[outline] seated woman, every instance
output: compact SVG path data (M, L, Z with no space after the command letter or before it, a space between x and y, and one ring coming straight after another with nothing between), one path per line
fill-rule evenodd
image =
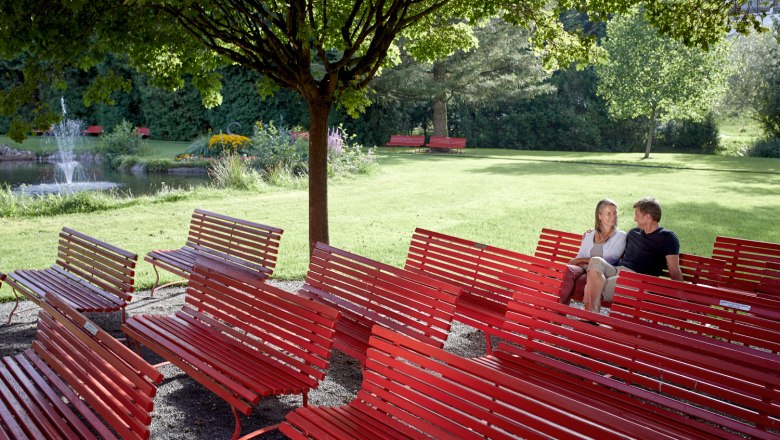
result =
M572 295L577 289L577 280L582 276L580 291L584 285L584 274L591 257L602 257L611 264L615 264L621 257L625 248L626 238L626 233L617 228L618 215L616 203L609 199L603 199L596 205L595 216L595 228L585 233L577 256L569 261L572 282L563 288L561 294L561 303L568 303Z

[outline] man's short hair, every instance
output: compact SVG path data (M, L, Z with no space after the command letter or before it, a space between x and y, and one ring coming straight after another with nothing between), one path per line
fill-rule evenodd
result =
M660 222L662 214L661 207L659 203L655 198L651 197L647 197L641 199L634 204L632 208L638 208L642 214L650 214L654 221Z

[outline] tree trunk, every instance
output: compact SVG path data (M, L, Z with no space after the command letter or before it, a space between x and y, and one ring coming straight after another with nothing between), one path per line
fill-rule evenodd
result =
M442 93L434 97L432 105L433 115L433 135L438 136L448 136L447 105L446 96L443 91ZM434 63L432 73L433 71L433 79L434 83L444 80L446 74L444 67L441 63Z
M310 255L317 241L329 244L327 181L328 173L327 169L328 165L328 118L332 103L321 100L316 100L308 103L309 115L309 232Z
M655 123L657 110L655 105L653 105L650 116L649 120L648 135L645 152L644 159L648 159L650 156L650 152L652 147L656 125Z

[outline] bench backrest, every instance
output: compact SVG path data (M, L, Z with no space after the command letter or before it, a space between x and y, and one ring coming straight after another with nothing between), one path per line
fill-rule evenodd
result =
M540 235L535 251L534 256L561 263L567 263L577 255L582 241L582 234L579 234L546 228L543 228Z
M462 138L442 136L430 136L427 146L450 148L465 148L466 144L466 138Z
M390 139L389 144L400 144L412 146L423 146L425 143L425 136L419 135L391 135Z
M138 355L54 295L47 295L41 303L42 310L39 314L37 337L31 348L58 376L47 377L51 387L56 389L75 406L87 405L123 439L148 439L156 385L162 382L163 375ZM102 438L115 438L111 432L105 432L105 424L96 421L90 411L78 411ZM30 358L34 363L39 361L35 358Z
M188 237L187 246L195 249L202 255L207 255L220 260L226 260L234 264L262 274L267 278L271 275L276 264L282 229L207 211L196 209L193 214Z
M774 243L719 236L715 240L712 254L713 258L724 260L725 266L720 284L721 286L771 295L780 296L780 243Z
M248 273L233 269L230 265L199 258L190 276L185 303L198 311L188 310L209 325L276 361L302 373L304 382L314 389L324 377L324 372L329 366L336 323L340 313L333 308L265 283Z
M59 233L59 243L56 264L66 271L83 279L105 291L115 295L126 301L130 301L134 288L134 282L135 268L138 256L135 254L66 227Z
M582 235L553 229L543 228L538 241L534 255L552 261L563 263L567 263L577 255L582 241ZM716 259L689 254L680 253L680 265L684 280L689 282L716 286L719 284L724 265L722 261ZM668 276L668 272L664 270L664 274Z
M397 417L411 427L437 439L495 439L538 438L541 431L548 438L566 438L578 433L591 438L630 438L629 431L639 438L651 438L650 431L632 428L609 412L590 409L573 399L557 395L522 378L490 370L479 363L428 345L395 332L376 326L371 340L362 387L356 399L391 416Z
M514 290L531 289L558 298L559 292L565 271L565 266L536 257L428 230L417 228L413 234L405 265L406 269L417 270L462 288L464 295L472 295L505 305L511 298Z
M652 323L690 334L696 334L724 341L729 341L769 351L780 354L780 341L777 336L780 332L780 301L760 298L749 294L741 295L737 292L722 290L714 287L684 283L630 272L622 272L618 278L610 316L647 324Z
M383 324L434 345L441 346L447 339L460 289L456 287L423 274L415 273L373 260L318 242L312 254L308 273L301 290L324 300L347 312L351 316L358 316L367 322Z
M712 425L760 438L772 438L780 427L780 375L780 356L731 344L719 344L713 339L704 339L654 326L612 318L563 305L538 295L518 293L510 303L505 322L503 338L505 342L495 352L495 356L517 366L520 375L525 371L547 377L547 382L589 394L623 400L629 396L642 411L650 411L672 420L683 414L691 418L683 420L682 427L699 429L712 437ZM582 320L594 320L602 325L594 326Z

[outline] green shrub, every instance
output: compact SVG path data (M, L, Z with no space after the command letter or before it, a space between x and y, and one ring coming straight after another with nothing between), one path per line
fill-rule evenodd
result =
M374 170L377 166L375 157L372 149L365 150L364 147L354 141L354 136L348 136L342 128L329 131L328 144L328 173L332 176L356 174L367 174Z
M710 113L705 120L698 122L688 121L684 120L680 121L671 121L665 124L663 128L659 130L655 146L658 151L668 151L692 153L714 154L718 150L720 136L712 113Z
M267 173L272 171L276 174L280 170L284 170L294 176L308 175L308 139L302 138L294 139L290 130L284 127L278 128L271 122L267 124L257 121L252 139L252 146L249 153L256 157L256 166Z
M110 160L116 157L121 156L138 155L141 151L141 139L136 132L132 124L124 119L121 123L115 126L113 130L102 137L102 153Z
M236 154L230 154L213 162L209 172L215 186L222 188L230 188L243 190L254 189L258 189L260 182L260 175L250 166L248 161L241 156Z
M773 158L780 158L780 138L766 138L758 141L744 153L749 156Z
M191 156L206 157L209 155L209 141L212 135L208 134L201 134L192 141L189 145L184 154Z

